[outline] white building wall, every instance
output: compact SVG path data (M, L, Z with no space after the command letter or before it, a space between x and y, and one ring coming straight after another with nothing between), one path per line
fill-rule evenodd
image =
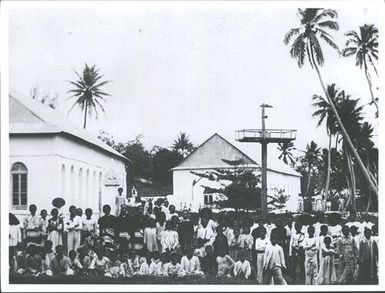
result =
M104 189L103 180L108 171L112 169L116 174L121 185L125 190L126 184L125 167L124 162L111 156L107 153L100 151L85 143L60 136L28 135L30 136L12 136L10 139L10 167L16 162L21 162L28 168L27 187L28 192L27 203L29 205L33 203L37 205L38 213L42 209L47 209L49 214L52 207L52 200L56 197L63 197L66 201L66 205L62 208L67 213L69 205L73 204L84 209L88 207L92 208L94 213L98 213L101 206L106 202L111 202L102 196ZM28 210L14 210L12 206L11 185L10 187L10 211L18 215L28 214ZM79 178L79 172L83 174ZM99 196L102 195L101 202Z
M204 203L204 189L201 185L211 186L209 185L213 183L208 180L195 175L191 173L191 170L173 170L173 196L171 196L169 201L178 209L182 202L182 207L186 202L187 208L191 203L192 210L197 211ZM296 176L288 175L268 170L267 175L267 182L268 194L272 194L274 187L280 189L285 189L285 194L290 195L287 205L282 209L290 211L296 212L298 207L298 195L300 192L300 178ZM202 170L195 170L195 172L203 173L209 170L200 169ZM193 180L199 180L199 181L193 188Z

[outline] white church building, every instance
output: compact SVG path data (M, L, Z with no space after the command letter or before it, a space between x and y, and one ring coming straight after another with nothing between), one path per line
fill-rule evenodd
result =
M205 206L209 206L223 195L219 194L212 194L209 187L214 188L218 188L220 183L203 178L192 173L193 172L203 174L215 169L230 169L234 167L223 160L232 161L242 160L243 164L242 168L249 168L255 170L255 172L260 172L260 165L254 160L218 134L214 134L183 160L179 165L172 169L173 175L173 195L169 197L169 201L178 208L191 208L192 211L196 211ZM285 194L290 196L285 206L280 210L284 211L297 212L298 208L300 189L300 175L289 167L285 165L277 169L271 169L268 165L267 176L267 183L268 195L272 195L275 189L283 189Z
M62 211L68 212L68 207L72 204L83 209L92 208L95 215L100 214L103 204L110 204L114 213L117 189L120 185L125 191L126 187L126 172L125 165L129 160L83 129L71 123L65 116L43 104L34 100L13 96L9 96L9 123L10 181L10 211L16 215L27 215L29 204L36 204L39 213L41 209L46 209L50 213L52 207L52 200L57 197L62 197L67 202Z

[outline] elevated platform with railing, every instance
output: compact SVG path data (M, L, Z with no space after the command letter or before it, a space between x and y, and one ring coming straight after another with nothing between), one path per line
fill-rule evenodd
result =
M289 142L296 139L296 134L297 130L283 129L265 129L265 132L261 129L242 129L244 130L239 130L235 132L235 139L240 142L257 142L276 143L280 143Z

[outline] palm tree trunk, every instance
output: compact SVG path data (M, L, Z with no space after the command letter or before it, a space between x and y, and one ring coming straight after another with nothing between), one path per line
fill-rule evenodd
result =
M325 189L324 200L327 201L328 197L328 193L330 181L331 165L331 147L332 139L332 135L330 132L329 137L328 155L328 159L327 176L326 180Z
M311 165L309 165L308 176L308 180L306 190L306 195L308 198L309 187L310 189L311 174Z
M368 70L366 62L366 60L364 57L364 66L365 74L368 84L370 92L372 99L372 103L374 103L376 108L376 118L378 117L379 111L378 104L375 97L373 92L371 80Z
M371 193L370 186L368 186L368 201L366 211L366 213L368 213L370 208L371 202ZM367 164L367 169L370 173L370 158L369 153L368 151Z
M350 151L347 147L345 143L344 145L345 157L346 157L347 165L349 173L348 185L350 190L350 197L349 201L351 202L351 211L354 212L356 211L355 196L356 185L354 168ZM350 181L350 185L349 183Z
M313 52L311 48L311 55L313 62L313 64L315 68L317 73L322 87L330 105L331 105L333 111L336 117L337 122L342 132L342 134L355 158L357 161L366 179L370 185L373 191L376 195L378 198L378 190L372 180L362 161L355 148L345 128L342 123L341 119L335 107L334 103L330 97L328 93L322 78L321 74L317 65L314 59Z
M84 123L83 128L86 129L87 116L87 112L88 104L86 99L85 103L84 114Z

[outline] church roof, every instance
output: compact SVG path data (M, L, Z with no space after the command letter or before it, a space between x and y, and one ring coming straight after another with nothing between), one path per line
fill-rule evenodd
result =
M10 135L21 134L66 134L74 138L91 145L103 151L110 153L117 157L126 161L131 161L99 139L73 123L62 114L32 99L27 99L9 95L9 122L10 120L9 131Z
M256 162L243 152L237 148L221 136L216 133L205 141L182 161L178 166L171 170L192 169L221 168L227 168L231 167L230 161L241 161L245 165L252 167L260 167Z
M261 168L259 164L244 152L232 144L227 140L218 134L216 133L205 141L182 161L179 165L171 170L192 170L222 168L234 168L230 161L239 161L244 167L259 169ZM301 176L288 166L282 163L283 166L274 166L274 168L267 168L268 171L299 177Z

